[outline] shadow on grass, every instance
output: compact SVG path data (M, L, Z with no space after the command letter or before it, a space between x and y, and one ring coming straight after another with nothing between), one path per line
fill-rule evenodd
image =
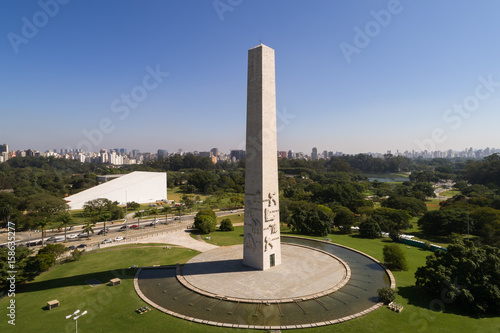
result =
M85 281L96 279L103 282L103 285L107 285L110 279L115 278L119 278L123 280L135 278L136 268L124 268L119 270L104 271L65 277L42 281L32 282L19 286L18 294L24 293L58 288L74 286L85 286L92 287Z
M422 232L423 231L417 231L413 232L409 231L411 232L407 232L407 234L412 235L419 238L419 239L429 241L427 242L435 243L448 244L450 241L448 237L442 236L437 236L427 235Z
M457 315L472 318L481 318L477 316L460 307L458 301L453 301L445 298L442 300L440 295L432 295L430 294L420 287L415 285L415 286L398 287L398 293L400 296L408 301L408 304L433 311ZM492 315L490 316L481 316L487 318L496 316Z

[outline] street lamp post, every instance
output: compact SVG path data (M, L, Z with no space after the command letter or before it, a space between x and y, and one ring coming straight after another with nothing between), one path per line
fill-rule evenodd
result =
M77 322L78 318L87 314L87 311L80 313L80 310L76 310L73 314L68 315L64 318L68 319L73 318L71 319L75 320L75 333L77 333Z

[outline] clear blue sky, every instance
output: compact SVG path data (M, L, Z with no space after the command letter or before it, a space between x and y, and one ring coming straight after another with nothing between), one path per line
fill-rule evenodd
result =
M217 147L224 152L244 147L246 100L247 50L261 42L275 49L278 122L278 149L311 152L311 147L348 153L416 150L500 147L500 19L500 2L493 0L478 1L448 0L355 1L229 0L113 1L47 0L35 1L5 0L0 2L0 144L7 143L13 149L92 148L123 148L154 152L158 149L202 151ZM134 95L128 105L121 95ZM155 79L147 73L159 71Z

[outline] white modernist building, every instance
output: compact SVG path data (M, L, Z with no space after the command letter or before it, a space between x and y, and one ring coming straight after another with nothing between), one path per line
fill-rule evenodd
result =
M98 198L106 198L112 201L116 201L123 205L127 202L134 201L138 203L144 203L153 202L161 200L167 200L167 174L164 172L147 172L137 171L122 176L76 194L65 198L71 209L82 209L84 204L89 201Z

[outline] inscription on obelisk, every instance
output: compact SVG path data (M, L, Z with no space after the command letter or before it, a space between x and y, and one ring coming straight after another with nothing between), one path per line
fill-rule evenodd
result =
M245 206L244 229L244 246L243 263L248 266L263 270L281 264L279 205L277 154L275 68L274 50L261 44L248 51L247 113L246 153L245 172Z

